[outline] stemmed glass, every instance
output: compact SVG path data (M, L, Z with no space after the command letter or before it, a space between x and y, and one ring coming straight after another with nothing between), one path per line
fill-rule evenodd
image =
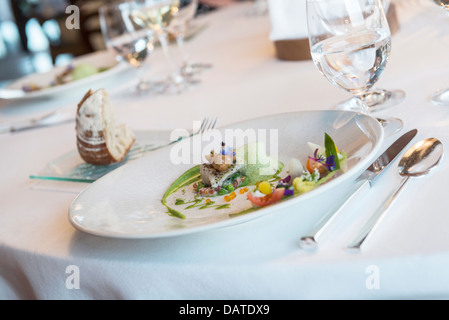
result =
M161 46L166 57L171 70L171 74L167 80L167 91L179 93L185 90L187 82L172 58L169 50L168 29L174 18L179 13L180 0L134 0L134 9L132 13L133 21L137 24L150 30L153 30L158 39Z
M387 61L390 55L391 39L391 34L383 8L380 0L307 0L307 15L310 45L312 58L319 71L333 84L353 94L360 107L360 112L369 115L370 111L366 101L372 87L377 81L383 72ZM390 118L386 119L378 119L384 128L386 136L393 134L402 129L403 125L401 119Z
M371 112L380 111L385 109L399 104L404 100L406 95L404 91L399 89L393 90L389 90L378 88L373 87L365 98L365 101L369 108ZM350 110L357 111L358 105L356 96L337 104L337 109L346 110ZM384 11L388 12L390 5L390 0L381 0L384 7Z
M441 105L449 105L449 89L443 89L437 91L432 94L431 100L434 104ZM449 0L433 0L434 2L442 7L449 13Z
M130 17L133 7L132 3L126 2L118 3L108 4L99 8L99 16L102 34L104 38L107 47L112 50L117 54L118 58L124 60L137 69L139 81L134 90L137 93L142 93L154 88L150 82L144 80L142 73L143 71L143 65L146 59L152 52L154 48L154 39L153 32L134 23Z
M253 3L249 11L248 10L248 15L253 16L262 16L267 14L268 12L268 4L267 0L253 0Z
M174 35L183 60L182 65L180 71L183 76L190 82L197 82L191 78L198 74L203 70L211 68L211 64L199 63L194 63L191 59L185 48L184 43L184 39L188 28L191 22L194 18L198 8L199 0L182 0L178 12L170 24L168 29L170 34Z

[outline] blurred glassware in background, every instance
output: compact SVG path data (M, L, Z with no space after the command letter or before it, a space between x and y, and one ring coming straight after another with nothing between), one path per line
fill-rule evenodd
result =
M155 88L142 76L143 69L142 67L147 58L152 52L154 48L154 40L152 31L133 22L131 16L135 5L131 2L124 2L122 3L114 3L103 6L99 9L99 16L102 33L107 47L111 49L117 54L118 58L125 61L138 70L138 83L135 88L136 93L146 92Z
M403 90L388 90L374 87L370 91L368 95L366 96L365 101L371 112L380 111L397 105L402 102L405 98L406 94ZM336 105L337 109L343 110L358 111L360 107L356 97L353 97ZM390 6L390 0L381 0L384 9L385 15L388 11Z
M186 81L196 83L198 80L192 78L203 70L211 68L211 64L201 63L194 63L191 59L185 48L184 41L186 33L191 23L194 18L198 8L199 0L183 0L179 8L178 12L169 26L169 30L170 34L174 35L176 39L177 45L181 53L183 61L181 66L180 73L185 77Z
M372 87L382 74L390 55L391 35L388 23L380 0L307 0L307 16L310 46L312 58L319 71L333 84L353 94L357 99L360 111L364 114L370 115L370 109L364 100L369 94ZM399 118L377 119L382 124L386 137L402 130L403 124Z
M445 88L447 89L442 89L437 91L432 94L431 98L431 102L432 102L437 105L449 105L449 88ZM435 3L442 7L449 13L449 0L433 0Z
M151 30L153 30L161 46L171 70L171 73L165 81L165 93L180 93L186 90L189 86L189 81L181 74L179 66L177 67L169 51L169 46L168 31L170 25L179 11L180 4L180 0L134 0L135 5L131 15L134 22L144 28Z
M267 0L253 0L253 3L249 11L248 10L248 15L253 16L259 16L266 15L268 12L268 5Z

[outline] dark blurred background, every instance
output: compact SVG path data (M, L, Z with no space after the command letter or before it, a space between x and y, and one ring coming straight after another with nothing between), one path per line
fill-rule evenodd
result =
M0 0L0 88L10 81L31 73L48 71L55 65L65 65L74 57L106 48L101 33L98 15L98 9L108 0ZM66 29L66 20L70 14L65 12L68 5L76 5L80 10L80 29ZM198 13L208 12L211 8L201 4Z
M104 49L105 45L101 35L98 17L98 8L107 0L0 0L0 82L4 83L8 81L33 72L44 72L50 70L55 65L68 63L73 57ZM80 9L80 29L68 29L64 26L69 15L65 12L68 5L77 5Z

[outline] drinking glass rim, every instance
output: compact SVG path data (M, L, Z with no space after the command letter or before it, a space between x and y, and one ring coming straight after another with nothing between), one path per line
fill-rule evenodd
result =
M111 2L108 2L100 7L99 9L99 13L103 12L109 9L109 10L113 8L119 8L122 6L131 6L135 3L131 0L115 0Z

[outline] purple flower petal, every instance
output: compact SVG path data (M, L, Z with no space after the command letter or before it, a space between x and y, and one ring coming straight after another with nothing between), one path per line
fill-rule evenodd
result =
M327 157L325 165L327 167L329 171L333 171L334 170L336 166L335 161L335 157L336 156L332 155L328 157Z

